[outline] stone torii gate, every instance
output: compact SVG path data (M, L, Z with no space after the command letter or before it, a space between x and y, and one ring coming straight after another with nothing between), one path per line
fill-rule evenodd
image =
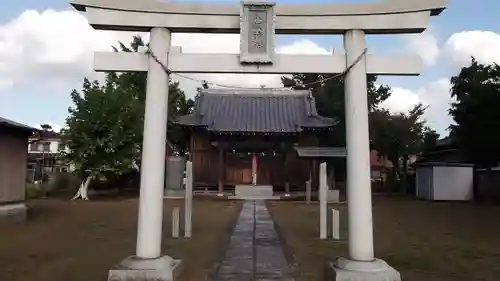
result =
M140 196L136 255L124 260L119 267L110 271L108 280L144 280L152 278L156 280L173 280L181 262L166 256L161 256L161 242L164 174L169 71L164 71L165 66L173 73L249 73L272 74L315 73L333 74L345 73L347 157L347 178L349 227L349 257L340 259L329 266L330 270L329 280L400 280L400 274L384 262L374 257L370 172L367 91L366 75L418 75L422 66L421 59L417 57L381 56L366 54L365 34L389 34L422 33L427 27L430 16L438 16L445 8L446 0L430 0L382 1L370 4L306 4L296 5L251 1L240 4L172 3L150 0L76 0L71 3L77 10L85 12L90 25L96 29L124 31L150 32L150 54L130 53L96 52L94 60L95 71L147 71L146 107L142 159ZM275 34L306 34L343 35L346 55L287 55L275 54ZM183 54L179 48L171 47L171 32L214 33L241 33L241 54Z

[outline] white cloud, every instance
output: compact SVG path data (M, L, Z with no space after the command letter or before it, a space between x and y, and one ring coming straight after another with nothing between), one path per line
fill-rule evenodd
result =
M422 101L417 93L412 91L404 88L392 87L392 93L390 97L380 105L383 107L388 109L392 112L396 112L400 113L403 112L407 112L415 105Z
M302 39L297 41L296 41L289 45L281 46L283 47L278 47L277 51L278 53L287 54L300 54L315 55L317 54L328 55L333 53L333 48L332 50L328 50L311 41L307 39Z
M445 50L457 67L461 67L470 63L471 56L473 56L481 63L487 64L495 62L500 64L500 34L490 31L484 31L475 30L471 31L465 31L453 34L447 41L445 45Z
M451 100L450 93L450 83L448 79L444 78L432 82L414 91L412 90L396 87L392 88L393 92L390 98L383 103L381 106L388 109L392 112L407 112L416 104L421 103L428 107L426 109L425 118L434 129L443 134L444 134L446 129L452 121L452 117L448 116L448 111Z
M177 46L181 46L184 53L239 53L240 47L239 35L229 34L173 34L172 39L172 45ZM267 87L281 87L281 75L243 74L189 74L187 76L201 80L206 80L218 84L230 86L247 87L257 88L264 84ZM307 39L300 39L288 45L278 46L276 52L284 54L331 54L332 52ZM200 84L173 74L173 79L179 81L182 88L190 95L196 94L196 88L202 86Z
M440 54L440 49L436 38L431 29L429 29L421 34L416 34L404 35L403 37L406 43L406 49L411 53L419 55L423 60L425 64L430 65L434 65L436 62Z
M13 81L8 78L4 78L0 77L0 93L3 90L11 88L13 85Z
M84 76L95 78L100 77L92 69L92 51L99 50L111 50L111 45L115 45L118 40L126 38L130 41L130 33L123 33L96 31L89 26L85 17L77 12L69 11L60 12L49 9L43 12L32 10L25 11L19 17L0 27L0 84L4 89L30 83L40 83L51 86L56 85L64 85L69 88L78 86Z
M41 12L31 10L23 12L19 17L0 27L0 92L29 84L39 85L39 93L48 94L53 91L67 94L72 87L79 87L83 77L97 78L101 76L92 70L93 52L107 50L119 40L127 44L131 39L132 33L99 31L93 30L88 24L84 15L73 11L60 11L48 10ZM383 105L395 112L406 111L419 102L429 105L427 117L437 127L446 128L449 122L447 111L450 100L448 91L449 85L447 79L441 79L413 91L408 89L395 87L392 95ZM444 46L443 52L458 65L467 63L473 54L481 63L500 62L500 34L488 31L465 31L452 35ZM173 46L181 46L184 53L238 53L240 48L238 34L174 34L172 40ZM281 87L280 75L188 74L194 78L222 84L249 87L258 87L262 85L269 87ZM431 29L422 34L405 36L407 51L421 56L427 65L435 64L441 52L436 38ZM333 49L327 49L307 39L300 39L286 45L278 46L277 52L287 54L331 54ZM201 83L174 76L173 78L180 81L182 87L189 95L193 95ZM341 47L336 53L344 53Z
M74 11L55 11L50 9L43 12L31 10L25 11L16 19L0 27L0 90L28 84L38 83L45 87L59 91L68 90L74 87L79 87L83 77L94 79L103 77L92 70L93 52L97 51L108 50L120 40L125 43L129 42L133 34L128 32L96 31L89 26L84 15ZM239 34L172 34L172 45L182 47L184 53L238 53L240 49ZM259 87L263 84L267 87L281 87L280 75L191 74L187 76L220 84L250 87ZM291 54L328 54L332 52L309 40L299 40L289 45L277 47L277 52ZM174 76L173 78L179 81L188 94L194 94L201 83ZM148 35L142 34L145 40L149 40Z

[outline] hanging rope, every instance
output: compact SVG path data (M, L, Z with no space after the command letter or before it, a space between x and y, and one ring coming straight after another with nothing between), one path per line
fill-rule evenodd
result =
M168 75L173 75L189 80L203 84L207 84L222 88L239 89L252 90L263 89L263 86L257 87L244 87L240 86L228 85L223 84L195 78L185 75L178 73L173 72L162 63L149 47L148 48L145 53L154 59L162 68ZM299 86L305 87L312 86L318 84L322 84L330 80L343 76L349 72L366 54L368 48L365 48L361 54L342 72L338 74L325 78L321 78L313 82L305 83ZM275 87L265 88L268 89L276 90L283 89L288 89L291 87L286 87Z

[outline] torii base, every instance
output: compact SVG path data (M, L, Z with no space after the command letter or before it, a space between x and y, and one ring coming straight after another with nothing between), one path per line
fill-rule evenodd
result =
M108 277L108 281L174 281L180 272L181 266L181 260L175 260L168 256L163 256L156 259L142 259L135 256L131 256L124 260L117 266L109 271Z
M401 281L400 273L383 261L378 259L371 262L364 262L348 260L344 258L339 258L336 262L327 264L325 275L325 280L328 281L395 281Z

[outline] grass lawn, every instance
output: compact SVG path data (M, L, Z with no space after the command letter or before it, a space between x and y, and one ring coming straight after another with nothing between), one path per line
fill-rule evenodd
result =
M0 222L0 280L11 281L90 281L107 280L107 271L126 257L135 253L138 199L79 201L57 199L42 200L30 200L29 220L23 224ZM163 238L163 253L183 260L183 269L179 277L180 281L203 280L212 269L220 246L225 243L234 220L239 210L239 202L200 199L193 202L193 236L191 240L171 238L171 210L174 203L181 207L183 201L165 200ZM181 217L181 229L184 222Z
M375 248L376 256L386 261L400 272L404 281L457 281L482 280L495 281L500 279L500 225L499 221L500 207L454 202L428 202L396 197L374 197ZM293 255L297 279L301 281L322 280L324 266L327 261L333 261L339 256L347 257L347 205L329 206L329 210L334 207L341 210L341 237L344 241L319 240L319 208L317 204L308 205L302 202L269 202L269 209L279 225L280 231L286 242L288 251ZM331 221L331 210L327 219Z

